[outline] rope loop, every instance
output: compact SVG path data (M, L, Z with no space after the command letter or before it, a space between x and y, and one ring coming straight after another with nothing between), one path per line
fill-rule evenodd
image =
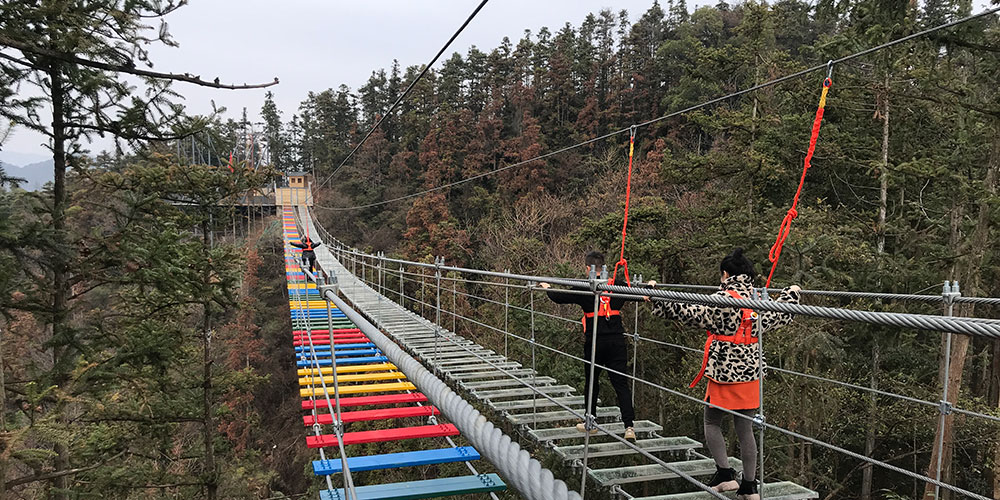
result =
M798 216L797 207L804 185L806 175L811 165L811 161L816 147L825 107L827 95L832 83L831 77L833 68L833 62L831 59L828 63L828 74L824 80L821 95L812 126L809 144L804 161L799 184L791 205L782 222L776 239L769 252L769 261L773 263L764 288L770 287L771 281L776 270L783 246L789 234L792 221Z
M630 204L631 184L633 165L635 134L638 125L631 125L630 130L628 157L628 164L624 211L619 261L615 265L614 271L611 275L608 284L614 285L615 279L619 267L623 267L625 271L625 275L626 283L630 285L630 280L628 274L627 262L624 256L626 240L628 219Z

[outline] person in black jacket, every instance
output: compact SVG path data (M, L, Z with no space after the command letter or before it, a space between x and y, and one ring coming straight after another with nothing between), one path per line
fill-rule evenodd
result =
M323 244L314 242L307 236L302 238L300 243L291 242L290 244L295 247L302 249L301 257L302 265L304 266L308 266L310 272L314 272L316 257L314 249Z
M591 388L589 359L591 357L594 321L594 297L590 294L580 294L551 290L547 290L548 297L554 302L560 304L578 304L583 311L582 326L585 339L582 357L588 361L584 363L585 385L584 394L589 388L591 396L589 412L595 416L599 391L599 381L603 366L621 373L629 373L628 358L624 327L619 310L626 302L643 300L618 297L603 297L597 313L597 344L594 373L595 381ZM609 372L608 376L615 391L623 422L626 428L624 437L632 441L636 439L634 428L634 411L630 386L628 378L618 373ZM585 256L586 269L588 273L593 265L600 270L604 264L604 256L598 252L590 252ZM581 422L576 427L582 432L588 432L586 424ZM550 288L550 284L541 282L539 286L546 289ZM592 433L596 433L598 429L588 429ZM581 286L578 290L590 290Z

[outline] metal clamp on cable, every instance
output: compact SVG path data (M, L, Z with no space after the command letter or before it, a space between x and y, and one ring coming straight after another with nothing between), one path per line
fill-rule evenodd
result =
M946 280L943 285L942 292L942 296L946 305L953 304L957 298L961 297L960 287L958 281L955 281L953 285L949 280Z
M339 287L337 278L335 274L331 275L328 282L323 282L317 283L317 287L321 296L321 297L325 297L328 292L332 292L336 296L339 291Z
M940 415L948 415L952 414L953 410L953 405L947 401L941 400L938 407Z
M752 423L755 429L759 430L765 427L766 421L766 417L762 414L756 413L753 418Z

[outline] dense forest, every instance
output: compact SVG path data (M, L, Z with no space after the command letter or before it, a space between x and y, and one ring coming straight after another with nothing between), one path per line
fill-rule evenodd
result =
M9 126L29 128L50 137L56 181L44 191L27 193L4 175L0 197L0 498L276 498L317 492L303 444L285 319L280 236L272 220L244 219L232 199L269 184L277 171L314 171L317 219L338 238L363 249L486 269L573 277L585 250L614 251L621 235L629 135L621 134L453 187L437 188L591 139L968 15L971 3L933 0L921 4L875 0L719 4L690 10L683 1L652 5L642 14L605 10L555 29L530 27L519 39L453 54L429 72L342 169L341 162L420 71L419 67L376 69L358 90L342 86L311 93L294 116L282 116L270 96L262 105L265 133L247 142L246 122L189 115L178 102L184 85L249 88L150 70L146 44L174 44L164 19L184 2L0 1L0 133ZM817 289L938 293L944 280L961 281L963 295L1000 296L1000 265L995 258L1000 152L1000 27L995 14L835 66L819 143L775 283ZM637 129L627 254L631 271L662 282L715 284L719 258L736 246L745 247L761 268L797 186L824 75L818 72ZM940 334L799 317L767 342L768 364L937 402L944 382ZM923 474L934 460L937 408L774 373L766 383L768 421ZM775 433L767 433L767 478L795 480L830 498L931 498L920 483ZM973 416L950 416L946 428L945 481L1000 499L1000 425ZM950 399L959 407L1000 417L1000 341L958 335L954 340ZM697 359L665 346L638 344L638 375L668 387L687 387ZM654 416L675 435L701 436L699 408L642 386L638 418ZM638 308L642 335L697 348L705 335L658 321ZM939 305L811 297L807 303L875 310L940 313ZM568 351L577 349L578 329L537 317L539 341ZM504 311L489 302L454 298L460 314L500 325ZM580 369L563 358L542 355L545 371L581 387ZM505 342L497 333L459 322L455 328L494 348ZM92 155L86 144L99 135L116 139L117 151ZM995 307L964 304L955 314L996 318ZM528 316L512 314L511 329L529 329ZM574 312L537 302L539 310L568 315ZM511 356L527 356L527 346L511 344ZM416 198L358 208L428 190ZM525 292L510 298L522 307L530 300Z
M721 4L689 11L684 3L654 4L632 24L627 12L602 11L556 29L534 29L487 51L474 47L451 56L423 80L346 165L330 177L356 143L418 73L418 67L378 69L357 91L343 86L311 94L294 117L283 121L270 101L262 109L275 166L284 169L313 168L317 176L317 217L335 236L361 248L427 261L441 255L450 263L486 269L573 276L585 250L614 251L621 232L628 134L622 134L475 180L395 202L378 203L446 185L569 146L970 14L971 4L960 2L781 2ZM964 295L1000 295L994 250L1000 158L1000 96L995 87L1000 71L997 18L993 16L836 66L818 147L776 281L816 289L939 293L943 280L959 280ZM816 73L639 128L627 250L631 271L664 282L713 284L719 259L736 245L748 248L761 267L797 186L824 75ZM928 471L935 436L936 409L789 376L776 376L767 398L771 422L919 472ZM769 342L769 363L933 401L941 399L940 335L802 318ZM775 435L768 451L769 476L801 481L829 498L921 497L923 485L824 450ZM948 419L945 478L974 491L1000 496L1000 447L996 423L965 416ZM951 357L955 405L997 415L1000 396L1000 343L959 336ZM640 345L639 364L655 382L683 388L697 362L673 349ZM691 435L700 435L696 408L650 390L636 398L657 403L640 409ZM942 313L937 305L810 299L810 303L878 310ZM696 347L702 333L680 330L643 315L642 334ZM503 312L488 303L469 299L457 303L462 315L499 325ZM572 328L558 323L539 326L553 346L575 350ZM565 360L548 359L549 370L579 384L579 374ZM461 324L457 328L496 346L502 341L487 329ZM956 315L996 316L993 308L965 306ZM665 361L671 369L652 369Z

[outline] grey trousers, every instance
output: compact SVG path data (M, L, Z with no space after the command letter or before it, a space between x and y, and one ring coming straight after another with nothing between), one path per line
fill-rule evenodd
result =
M751 481L755 479L757 460L757 448L752 426L752 418L757 410L737 410L736 412L750 418L743 418L733 417L740 448L740 455L743 465L743 478ZM706 444L718 467L723 468L730 468L727 448L721 427L723 418L727 413L719 409L706 406L704 414L704 428Z

